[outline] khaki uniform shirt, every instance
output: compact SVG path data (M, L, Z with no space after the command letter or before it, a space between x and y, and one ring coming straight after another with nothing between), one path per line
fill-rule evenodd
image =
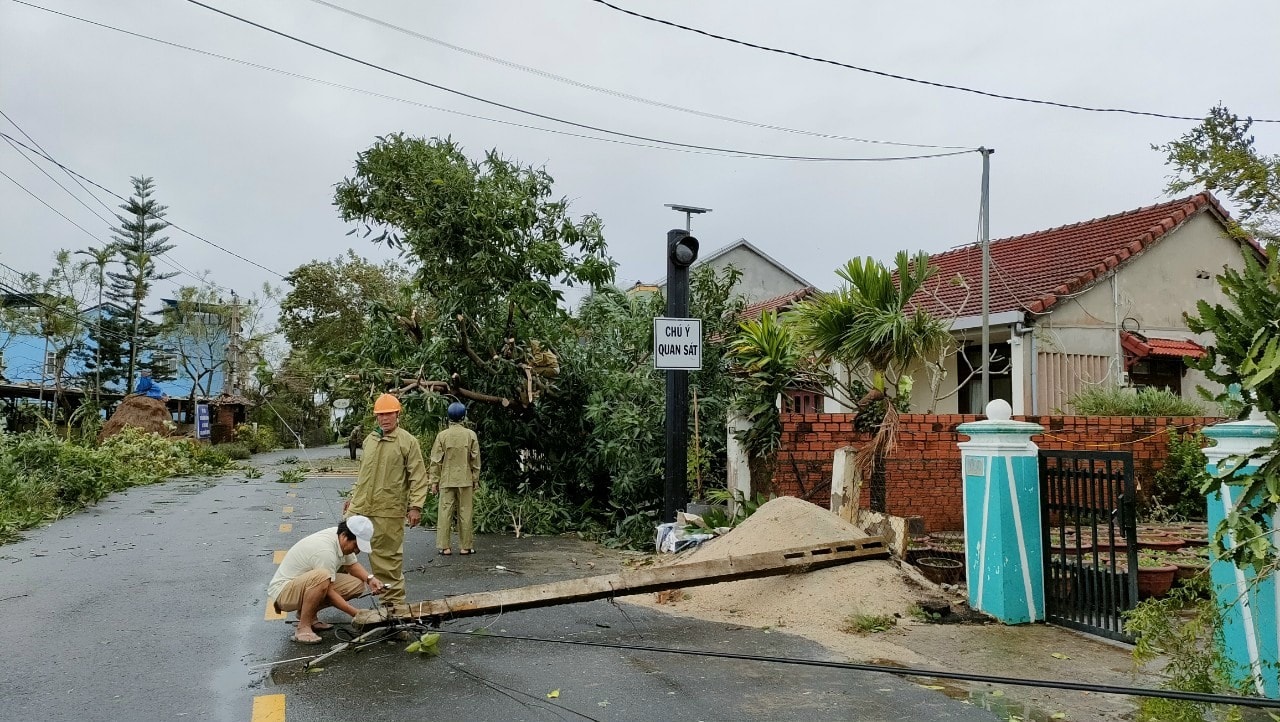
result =
M425 505L428 486L426 469L419 440L405 429L398 427L394 432L383 436L378 429L366 437L363 446L363 456L357 481L352 493L348 515L358 514L371 517L403 517L411 506L421 508Z
M481 466L479 446L475 432L458 423L451 422L449 427L438 433L431 449L430 475L431 483L438 484L440 488L452 488L478 485Z
M302 539L289 549L268 586L268 597L275 598L286 584L293 579L314 570L322 570L328 573L330 581L334 580L338 571L357 562L356 554L342 554L335 526L312 534Z

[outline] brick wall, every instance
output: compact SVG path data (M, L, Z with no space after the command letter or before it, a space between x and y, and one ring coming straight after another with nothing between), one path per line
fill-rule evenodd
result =
M888 513L899 516L922 516L928 531L957 530L962 528L962 485L960 455L957 443L967 438L955 432L958 425L983 419L979 415L902 415L897 450L886 464ZM1142 487L1163 464L1167 453L1167 428L1174 427L1185 433L1223 420L1217 418L1195 417L1116 417L1044 416L1016 418L1040 424L1046 431L1031 438L1042 449L1081 450L1130 450L1134 456L1135 479ZM846 446L862 447L872 435L853 431L853 414L784 414L781 446L773 479L775 493L803 498L825 507L829 502L833 455L836 449ZM864 482L861 505L869 505L869 489Z

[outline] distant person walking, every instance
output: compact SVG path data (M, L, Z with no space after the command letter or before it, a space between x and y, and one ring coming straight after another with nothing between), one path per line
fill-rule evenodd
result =
M462 403L454 402L446 409L450 425L438 433L431 448L429 477L431 493L439 493L438 518L436 541L439 555L451 555L452 529L456 512L460 547L459 555L475 554L473 535L473 492L478 488L481 463L477 434L461 424L466 415L466 408Z
M344 506L344 513L369 517L373 521L374 529L370 559L373 572L386 588L382 595L383 603L406 604L403 570L403 545L405 524L412 528L418 526L427 495L428 479L420 443L414 435L397 425L402 407L398 399L390 394L383 394L375 400L374 411L378 426L364 439L359 475L348 502Z

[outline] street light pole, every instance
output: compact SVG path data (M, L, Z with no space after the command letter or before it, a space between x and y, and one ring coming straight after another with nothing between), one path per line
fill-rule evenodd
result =
M982 147L978 149L982 157L982 167L980 209L980 239L982 255L982 269L981 273L982 285L981 314L982 318L981 346L981 359L982 369L981 380L983 397L981 406L984 410L987 403L992 400L990 380L990 326L989 322L990 306L989 274L990 268L989 210L990 202L989 182L990 168L990 157L994 150Z

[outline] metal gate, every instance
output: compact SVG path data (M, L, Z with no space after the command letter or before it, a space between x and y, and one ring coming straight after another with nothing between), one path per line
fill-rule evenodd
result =
M1047 621L1125 642L1134 641L1124 630L1123 612L1134 607L1138 598L1137 579L1136 509L1132 454L1128 452L1043 451L1039 451Z

